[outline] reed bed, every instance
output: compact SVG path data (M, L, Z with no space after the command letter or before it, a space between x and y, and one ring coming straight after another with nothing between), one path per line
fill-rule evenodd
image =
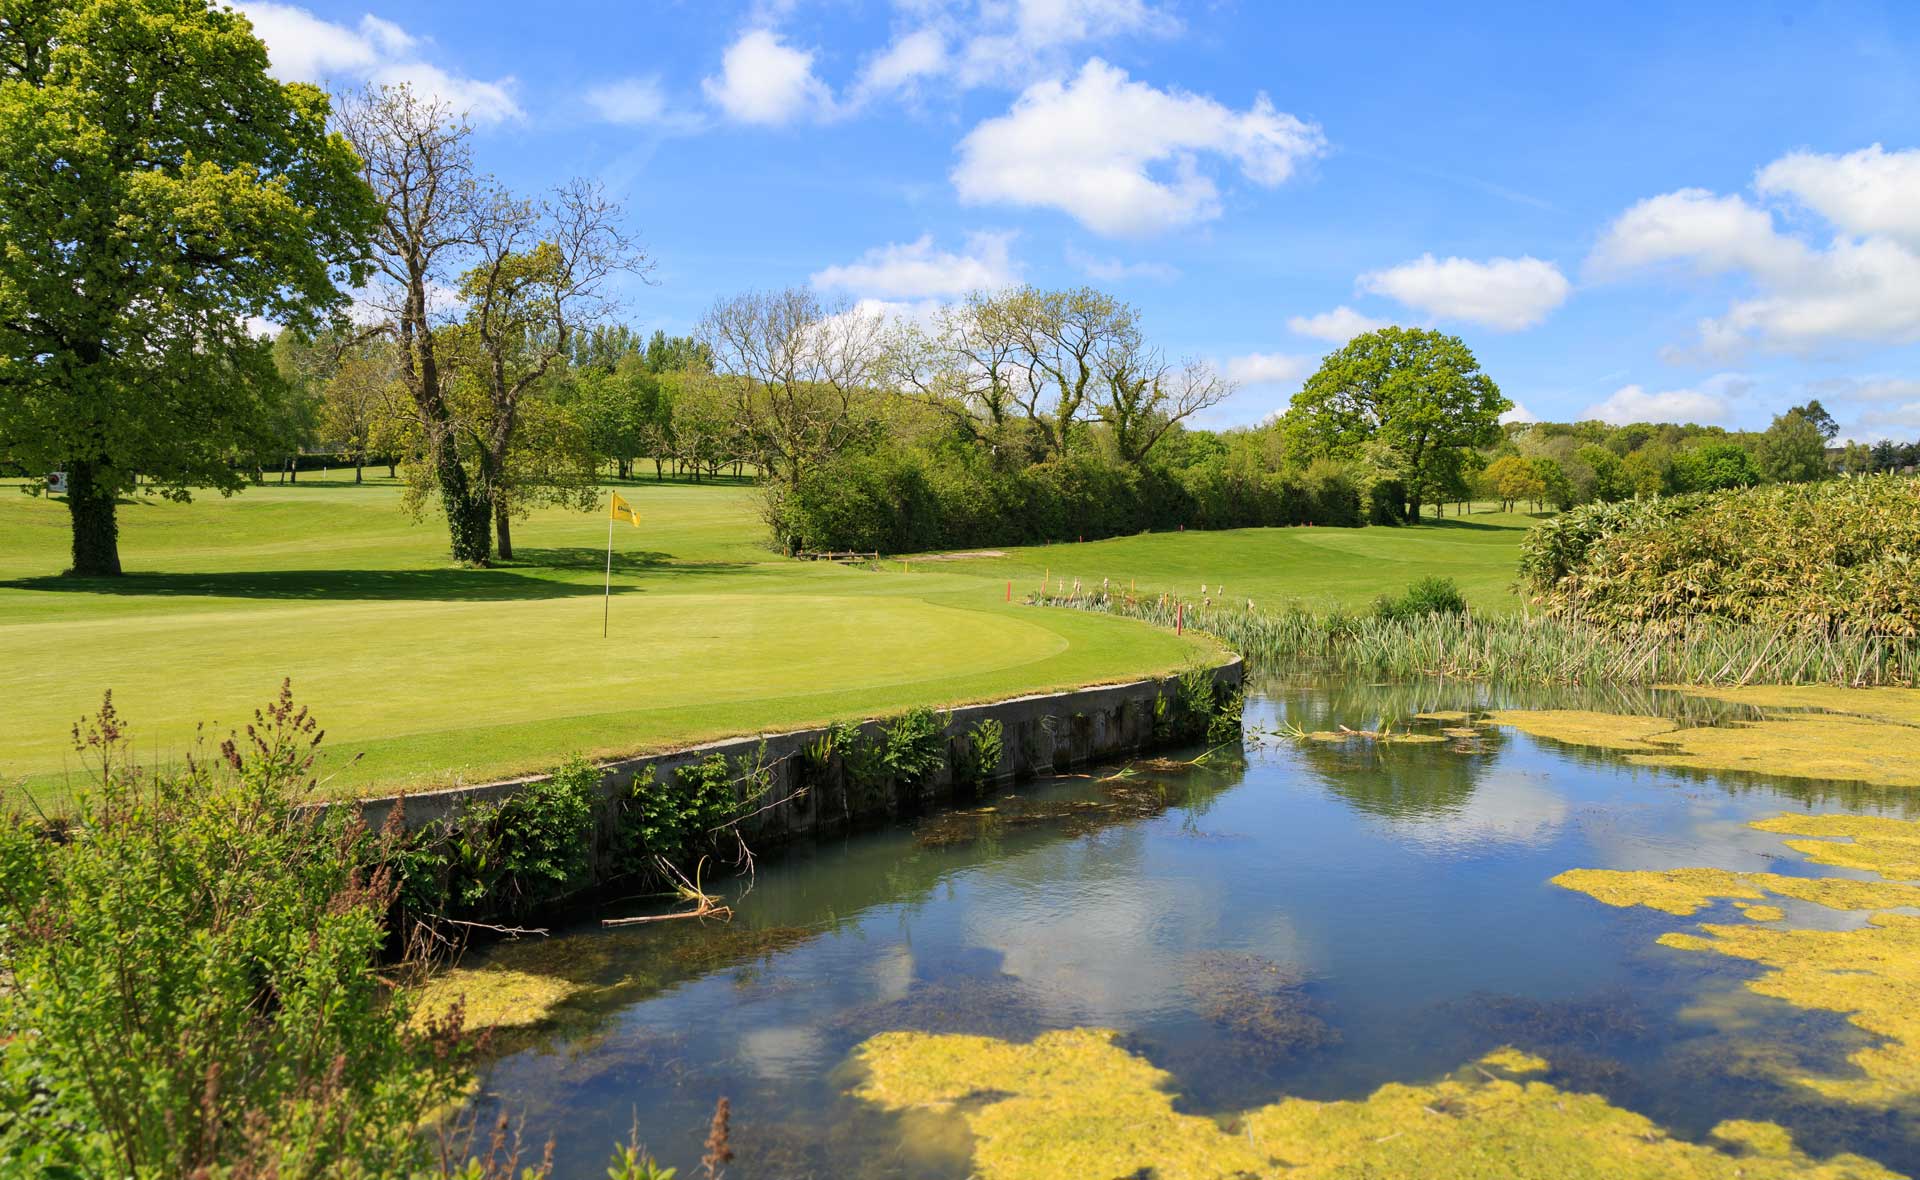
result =
M1179 611L1184 625L1219 637L1255 665L1343 673L1380 679L1427 677L1559 685L1650 685L1829 684L1851 686L1912 686L1920 683L1920 641L1910 638L1807 629L1795 631L1703 619L1657 630L1639 630L1531 615L1430 614L1404 618L1291 608L1273 612L1216 604L1180 603L1169 597L1146 599L1092 589L1029 599L1045 605L1100 611L1173 628Z

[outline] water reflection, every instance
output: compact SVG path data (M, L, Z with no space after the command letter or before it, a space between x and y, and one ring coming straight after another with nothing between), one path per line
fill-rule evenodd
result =
M1830 784L1684 775L1492 730L1473 740L1417 745L1252 741L1244 765L1138 772L1123 784L1153 794L1152 805L1113 807L1112 785L1090 777L1034 784L933 840L944 818L812 844L763 863L754 884L728 883L736 926L585 930L540 949L495 951L522 973L549 971L572 989L539 1028L523 1034L488 1071L481 1105L526 1113L529 1134L558 1133L561 1175L601 1176L606 1149L636 1117L648 1146L683 1169L695 1160L713 1098L732 1098L741 1153L730 1176L967 1176L967 1146L948 1123L880 1112L849 1098L848 1053L874 1033L902 1029L1026 1040L1048 1029L1105 1026L1176 1078L1183 1110L1239 1111L1283 1097L1360 1098L1385 1082L1437 1078L1503 1043L1546 1057L1556 1085L1595 1092L1695 1137L1726 1117L1782 1121L1813 1151L1855 1150L1909 1170L1920 1165L1920 1141L1909 1112L1841 1108L1786 1080L1809 1069L1838 1070L1863 1035L1834 1014L1808 1012L1743 990L1750 964L1655 946L1669 922L1651 913L1609 909L1545 883L1567 867L1792 870L1778 838L1746 827L1749 819L1803 807L1887 809L1892 796ZM1249 695L1249 721L1258 728L1404 730L1420 714L1518 704L1593 705L1575 692L1526 701L1479 686L1274 686ZM1738 707L1636 693L1631 711L1685 708L1707 721L1740 716Z

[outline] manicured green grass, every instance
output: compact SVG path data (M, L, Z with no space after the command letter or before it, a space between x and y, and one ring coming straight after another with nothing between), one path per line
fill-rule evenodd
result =
M1513 591L1520 541L1536 517L1486 512L1403 528L1290 528L1144 534L1089 543L1009 549L1004 557L945 561L924 566L1013 582L1016 596L1039 589L1042 581L1098 587L1104 578L1122 590L1131 584L1146 593L1170 592L1198 602L1204 584L1214 601L1276 609L1295 602L1310 607L1364 608L1383 592L1398 592L1419 577L1438 575L1453 578L1476 610L1493 613L1517 610L1521 602Z
M637 481L620 489L644 514L644 527L616 524L610 637L601 639L605 517L549 509L515 525L518 560L487 571L451 568L439 519L410 520L392 483L308 479L180 505L138 498L121 505L123 579L67 580L65 506L0 487L0 650L8 685L0 701L0 782L22 781L49 798L85 772L67 735L109 688L144 760L176 759L190 751L198 722L215 738L248 719L286 677L328 730L324 770L331 793L434 786L546 769L571 752L603 758L717 737L1174 671L1215 651L1207 641L1116 618L1018 605L1041 576L1138 578L1141 588L1197 596L1202 581L1235 597L1360 603L1426 572L1452 575L1482 607L1501 603L1526 518L1486 516L1409 530L1262 530L1146 536L1014 552L1002 559L889 563L877 570L784 561L763 547L754 488Z
M330 792L472 781L547 768L572 751L605 757L715 737L1176 670L1207 654L1206 645L1137 623L1007 605L993 584L961 574L881 572L788 562L761 548L753 489L640 482L621 490L645 515L644 528L616 525L610 637L601 639L605 517L547 510L516 526L517 561L489 571L450 568L439 520L410 521L393 486L306 482L180 505L136 499L121 508L124 579L92 581L65 579L65 507L0 487L0 652L9 685L0 706L0 782L26 779L38 794L55 796L83 769L67 735L109 688L143 759L164 760L189 753L197 722L219 737L271 696L284 676L326 727Z

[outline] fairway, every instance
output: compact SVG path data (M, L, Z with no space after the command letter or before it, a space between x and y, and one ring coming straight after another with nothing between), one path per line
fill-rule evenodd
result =
M516 525L518 560L481 571L449 566L440 519L410 520L394 484L310 481L180 505L138 498L120 507L127 576L112 582L62 579L67 531L63 505L0 489L0 651L10 687L0 707L0 775L55 796L82 771L68 734L110 688L143 760L167 760L187 754L198 722L217 735L249 718L286 676L329 733L323 770L330 793L468 782L545 769L572 752L607 758L706 739L1174 671L1210 654L1210 644L1127 621L1019 605L1042 578L1128 581L1192 598L1224 582L1230 602L1360 605L1425 573L1454 577L1480 609L1506 609L1518 542L1531 518L1487 515L1406 529L1269 529L1161 534L1011 551L1005 557L884 563L879 570L785 561L763 547L753 487L637 482L620 489L643 513L644 526L616 525L610 637L601 639L605 517L547 509Z
M1476 610L1494 612L1517 610L1521 603L1513 590L1521 538L1537 520L1533 515L1486 513L1440 519L1404 528L1268 528L1143 534L1087 543L1006 549L1002 557L941 560L940 569L1014 582L1017 592L1038 591L1041 581L1097 587L1104 578L1123 590L1132 582L1141 592L1172 592L1192 601L1201 598L1203 584L1215 601L1270 610L1297 604L1312 608L1365 608L1381 593L1397 593L1417 578L1433 575L1453 578Z
M0 775L55 795L81 768L67 735L109 688L143 759L174 759L189 751L196 722L222 735L288 678L328 731L327 789L335 793L472 781L547 768L572 752L603 758L715 737L1174 671L1209 655L1210 645L1130 622L1005 604L1004 587L964 573L866 570L784 561L758 545L757 493L751 487L640 483L623 489L646 523L616 526L610 637L601 639L605 517L546 510L515 526L520 559L486 571L448 567L439 520L410 521L393 486L308 483L177 505L139 499L120 508L127 577L113 581L64 580L65 511L59 503L0 492L0 650L10 685L0 709Z

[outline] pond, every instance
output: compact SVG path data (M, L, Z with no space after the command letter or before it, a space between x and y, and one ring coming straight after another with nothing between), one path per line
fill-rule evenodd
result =
M507 1110L534 1140L557 1139L557 1176L604 1176L608 1149L634 1128L652 1153L692 1175L716 1097L731 1099L735 1177L968 1177L979 1129L960 1116L859 1097L858 1046L898 1029L1026 1042L1051 1029L1116 1029L1118 1048L1167 1072L1179 1112L1225 1117L1284 1099L1361 1100L1392 1081L1424 1085L1506 1045L1546 1059L1545 1082L1642 1114L1677 1139L1700 1142L1728 1118L1778 1123L1812 1157L1852 1151L1900 1171L1920 1170L1920 1131L1907 1100L1864 1102L1807 1086L1796 1075L1857 1076L1848 1056L1877 1041L1833 1012L1750 991L1759 964L1655 941L1703 921L1740 922L1746 901L1717 900L1692 916L1606 904L1551 880L1569 869L1659 870L1693 867L1879 880L1862 871L1815 866L1751 822L1786 813L1920 814L1904 791L1633 764L1620 754L1419 714L1518 705L1692 714L1701 725L1738 720L1741 708L1649 693L1625 704L1576 692L1515 694L1467 685L1372 687L1250 684L1245 758L1172 765L1201 753L1010 788L963 810L782 850L746 880L723 883L736 914L731 926L678 923L603 931L594 924L468 956L476 1010L501 1004L521 1025L500 1032L476 1102L484 1118ZM1797 925L1836 931L1863 927L1867 914L1782 901ZM1298 734L1344 727L1389 736L1317 742Z

